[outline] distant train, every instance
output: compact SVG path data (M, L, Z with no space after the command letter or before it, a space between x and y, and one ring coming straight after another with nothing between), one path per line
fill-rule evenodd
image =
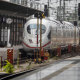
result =
M45 19L47 18L43 19L42 20L42 46L44 49L51 50L55 49L59 46L60 46L62 50L63 49L68 47L68 45L72 45L72 46L80 44L79 43L79 32L78 27L75 27L72 23L64 21L61 22L56 20L53 20L49 18ZM39 25L37 30L37 18L33 18L35 19L31 19L27 21L24 27L23 36L23 47L25 51L33 51L33 50L38 48L39 50L40 46L40 19L39 21Z

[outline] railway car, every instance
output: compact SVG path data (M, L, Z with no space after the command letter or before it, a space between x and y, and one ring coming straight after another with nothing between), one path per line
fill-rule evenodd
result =
M44 18L46 19L42 19L42 48L49 50L51 50L55 49L59 46L60 46L62 50L63 49L67 48L68 45L72 45L72 46L80 44L79 43L79 32L78 28L73 25L72 23L64 21L62 22L55 20L50 19L48 18ZM33 18L35 19L31 19L27 21L24 27L23 36L23 43L22 41L23 49L26 51L32 51L36 49L39 49L40 47L40 19L39 22L39 26L37 26L38 22L37 24L37 18Z

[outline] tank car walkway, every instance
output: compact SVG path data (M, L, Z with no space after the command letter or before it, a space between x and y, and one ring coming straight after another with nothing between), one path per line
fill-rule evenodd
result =
M55 62L52 64L45 67L42 67L38 70L32 72L28 74L25 74L21 76L17 77L13 79L9 79L12 80L68 80L66 79L71 80L80 80L80 75L79 77L80 73L80 56L75 56L77 57L70 58L63 60Z

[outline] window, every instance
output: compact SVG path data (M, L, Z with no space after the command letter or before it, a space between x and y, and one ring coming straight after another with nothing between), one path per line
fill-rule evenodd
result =
M31 34L30 26L30 24L27 28L28 33Z
M57 32L58 36L56 37L61 38L62 34L62 30L61 26L57 26Z
M29 34L33 34L37 35L37 30L39 35L40 33L40 24L37 28L37 24L30 24L29 26L28 24L27 31ZM46 30L46 28L43 24L42 26L42 34L44 34ZM38 31L37 29L38 27Z
M71 39L73 36L73 31L71 29Z
M51 30L48 34L48 36L47 36L50 41L51 37Z
M55 28L51 29L51 33L53 37L57 37L57 27L53 27Z

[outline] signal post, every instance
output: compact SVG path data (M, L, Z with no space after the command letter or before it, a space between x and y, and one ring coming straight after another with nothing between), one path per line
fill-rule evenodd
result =
M34 57L35 62L36 61L39 62L41 62L41 58L42 46L42 18L46 18L45 17L43 13L37 13L36 12L35 17L37 17L37 55L36 60L35 59ZM40 20L40 50L38 54L38 35L39 23L39 18Z

